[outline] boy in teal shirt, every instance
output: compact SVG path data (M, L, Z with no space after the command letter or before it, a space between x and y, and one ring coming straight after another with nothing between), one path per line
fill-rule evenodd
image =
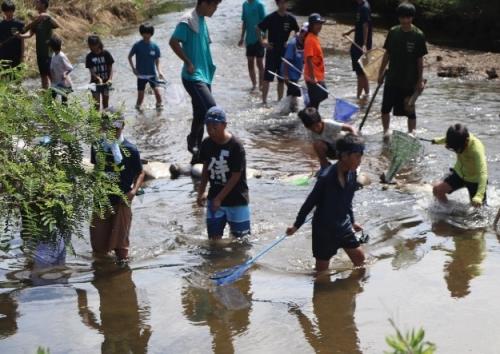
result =
M257 83L255 69L255 64L256 62L259 73L259 88L262 88L262 84L264 72L264 68L263 59L265 51L258 38L255 30L257 26L265 17L265 6L258 0L247 0L243 3L242 12L242 28L241 37L238 45L242 46L245 39L246 51L249 75L252 82L252 91L255 91Z
M192 154L191 164L200 163L199 150L203 138L204 130L204 120L207 110L216 104L211 92L211 86L216 67L213 63L210 48L211 41L205 19L206 16L211 17L215 12L221 0L198 0L196 8L186 14L182 17L170 39L170 45L174 52L184 63L182 74L182 81L185 88L192 100L193 112L193 117L190 134L187 137L187 141L188 149Z

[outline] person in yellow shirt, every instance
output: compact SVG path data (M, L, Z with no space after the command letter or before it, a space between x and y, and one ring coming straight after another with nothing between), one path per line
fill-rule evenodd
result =
M433 195L441 202L447 202L447 198L446 194L450 194L455 191L462 188L467 188L471 201L472 206L478 207L486 203L486 190L488 181L486 155L484 146L478 138L468 132L467 126L460 124L456 124L449 127L445 137L435 139L431 140L433 144L445 144L446 148L453 151L457 154L457 160L454 167L450 169L450 173L444 180L437 183L433 186Z

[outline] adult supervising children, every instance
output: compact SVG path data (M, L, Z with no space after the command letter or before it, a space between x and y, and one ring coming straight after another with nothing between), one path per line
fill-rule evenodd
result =
M427 53L427 49L424 35L421 30L412 24L415 14L415 8L412 4L405 2L398 6L397 13L400 25L392 27L385 40L384 48L386 51L381 64L378 81L381 85L385 81L382 108L381 110L384 139L388 139L390 135L390 114L392 110L395 116L406 116L408 119L408 132L413 133L416 128L416 114L414 109L409 109L405 108L405 101L415 94L418 94L423 91L425 83L423 77L423 58ZM388 63L390 65L385 78L385 70Z
M262 84L264 72L264 68L263 59L265 51L258 38L255 31L256 27L265 17L265 6L258 0L247 0L243 3L242 16L242 28L241 37L238 45L242 46L244 42L246 46L246 54L249 74L252 84L252 91L256 90L257 84L255 65L258 69L258 80L259 88L262 89Z
M142 39L134 44L128 56L129 63L134 73L137 77L137 86L138 94L135 108L140 111L144 98L146 85L149 84L154 92L156 100L156 109L162 109L163 107L161 93L158 86L158 79L163 80L165 79L160 67L160 61L161 53L159 48L151 39L154 34L154 27L150 24L140 24L139 31ZM132 59L135 55L135 66Z
M348 36L353 32L355 33L354 40L355 44L351 44L350 53L352 61L352 67L357 76L357 98L360 99L364 91L365 96L369 96L369 81L358 62L362 55L372 48L372 28L371 9L367 0L355 0L358 6L357 9L355 27L349 31L346 32L342 35Z
M357 130L353 126L331 120L323 120L315 107L308 107L298 113L298 115L304 125L310 132L313 147L320 163L321 170L327 167L330 165L329 159L338 159L339 157L336 148L336 143L341 137L342 139L341 131L348 132L357 136Z
M16 8L15 4L10 0L4 0L2 3L1 8L3 15L3 19L0 23L0 61L3 61L1 65L5 68L15 68L24 61L24 41L16 36L17 34L22 32L24 25L22 22L14 18L14 15Z
M336 148L339 153L339 161L321 173L313 189L302 206L293 225L286 230L287 235L293 235L304 223L308 214L315 208L312 224L312 245L313 255L316 260L315 268L318 273L328 270L330 258L337 254L338 249L343 248L355 266L360 266L364 264L365 256L355 235L355 231L361 231L362 227L355 222L352 206L352 202L355 192L359 187L356 170L360 165L364 150L364 142L361 137L348 134L337 142Z
M282 61L281 67L281 71L286 84L287 84L287 97L291 97L291 111L296 112L298 108L298 99L296 99L302 95L301 88L297 85L302 75L301 71L303 70L304 58L304 40L308 30L308 23L306 22L302 27L299 34L297 34L288 42L284 56L286 60L293 64L296 69L292 68L286 63Z
M190 134L187 137L187 145L188 151L192 153L191 165L201 162L199 155L199 149L203 138L204 130L204 121L206 113L210 107L215 106L216 104L211 91L211 87L216 68L213 62L210 47L211 42L205 17L212 17L216 10L221 0L198 0L195 8L187 13L182 17L170 39L170 46L175 53L184 63L182 71L182 82L192 101L193 113L193 117Z
M472 206L478 207L486 203L486 193L488 177L486 155L484 146L480 140L468 131L467 127L461 124L456 124L449 127L445 137L432 140L433 144L445 144L446 148L457 154L457 160L454 167L450 169L450 173L441 181L435 184L433 188L433 194L440 202L447 203L447 194L450 194L457 190L465 187L468 191Z
M264 79L262 93L262 100L263 104L267 104L268 95L270 83L274 81L274 76L269 71L279 74L281 74L280 70L282 58L285 53L286 45L292 31L298 34L299 28L296 18L287 11L288 7L288 0L276 0L278 9L265 17L263 21L258 24L256 31L261 45L266 48L265 66ZM282 99L284 92L284 81L278 78L278 100Z
M326 91L324 57L319 37L323 24L326 22L317 12L310 15L308 20L309 24L309 31L305 38L304 51L304 56L305 60L304 67L304 78L306 82L310 101L308 107L312 107L319 109L320 103L328 97L328 92Z
M50 85L50 64L52 53L48 43L53 34L53 29L60 27L59 23L47 12L49 5L49 0L36 0L35 5L38 15L35 19L24 28L25 34L18 34L19 38L29 38L35 35L36 41L36 52L37 62L41 79L42 88L48 89Z
M91 152L91 161L98 169L107 173L117 175L120 190L126 196L126 201L115 195L110 195L109 199L112 210L108 211L102 219L100 215L95 214L92 219L90 229L91 245L94 253L103 254L114 251L119 265L125 265L128 260L129 236L132 218L131 204L143 182L145 174L143 170L139 152L137 147L124 138L123 131L125 123L123 115L111 108L103 115L103 128L106 133L111 130L113 137L109 140L105 139L97 146L93 146Z
M231 235L235 237L241 237L250 234L250 221L249 198L246 174L246 157L243 145L235 136L226 130L226 115L222 109L216 106L208 110L205 121L207 128L208 137L203 141L200 152L203 163L203 169L201 181L198 190L197 204L201 207L206 199L208 199L206 220L207 224L207 230L209 238L215 240L222 238L226 223L229 223ZM208 181L210 185L208 197L204 194Z

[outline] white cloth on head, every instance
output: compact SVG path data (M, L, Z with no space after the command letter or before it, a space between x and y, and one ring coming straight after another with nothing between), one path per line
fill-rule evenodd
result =
M120 145L124 142L124 138L122 133L119 138L116 140L110 143L107 139L104 139L102 144L105 152L111 152L113 156L114 161L117 165L121 163L123 159L123 156L121 152Z

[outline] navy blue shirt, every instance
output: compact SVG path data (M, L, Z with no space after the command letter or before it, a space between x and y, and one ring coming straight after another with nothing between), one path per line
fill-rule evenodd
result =
M356 15L355 30L355 35L354 40L358 45L362 47L364 43L363 44L364 36L364 32L363 28L365 23L367 23L369 28L368 33L367 44L367 48L369 51L372 47L372 26L371 11L369 3L365 1L358 6Z
M134 182L137 177L143 170L139 152L136 146L125 139L120 145L120 149L122 153L122 161L119 165L115 164L112 152L108 152L104 151L104 155L106 159L105 163L104 172L112 174L119 174L119 182L121 191L125 194L131 190ZM97 164L97 156L95 147L92 145L91 152L91 164ZM120 202L120 197L112 195L110 199L111 204L116 204ZM102 147L98 148L102 151Z
M161 53L159 47L155 43L151 41L147 44L144 40L140 40L134 44L128 56L136 56L136 68L140 76L141 75L155 77L157 76L156 67L156 60L161 57Z
M353 232L352 227L354 220L352 208L352 202L355 191L359 189L356 172L348 172L346 175L345 187L341 187L337 173L337 164L329 167L321 173L313 189L299 211L294 226L298 228L304 223L307 216L314 207L316 207L313 218L313 223L314 227L331 232L331 234L340 237Z

